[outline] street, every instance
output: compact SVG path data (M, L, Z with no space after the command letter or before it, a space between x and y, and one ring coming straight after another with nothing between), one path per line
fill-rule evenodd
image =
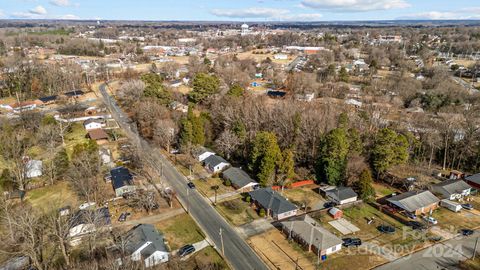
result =
M151 147L149 143L142 139L136 131L136 127L128 123L128 118L115 101L107 92L105 84L101 84L100 89L104 102L110 110L112 115L132 141L132 143L137 143L141 154L145 155L151 161L160 174L161 163L163 166L163 178L167 181L169 186L175 190L177 194L177 198L207 236L215 245L217 249L221 254L224 249L224 256L229 264L235 269L268 269L263 262L252 249L240 236L211 205L206 198L200 195L197 191L188 189L187 185L187 179L180 173L176 169L160 152Z

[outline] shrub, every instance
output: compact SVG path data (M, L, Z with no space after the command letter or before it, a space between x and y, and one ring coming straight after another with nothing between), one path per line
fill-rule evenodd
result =
M264 208L261 208L259 211L259 216L261 217L265 217L266 213Z
M226 181L225 179L224 185L227 186L231 186L231 181L227 179Z

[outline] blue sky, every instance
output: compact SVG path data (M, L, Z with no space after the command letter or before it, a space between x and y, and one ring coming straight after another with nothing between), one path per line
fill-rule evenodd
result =
M480 1L474 0L344 0L0 0L0 19L92 19L115 20L223 20L246 21L318 21L349 20L380 20L403 19L480 19Z

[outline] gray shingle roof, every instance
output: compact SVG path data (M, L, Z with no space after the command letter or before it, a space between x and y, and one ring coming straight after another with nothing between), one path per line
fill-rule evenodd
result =
M347 199L358 196L358 194L354 192L352 188L348 187L336 187L338 188L331 189L326 191L326 195L339 201Z
M292 230L293 233L307 243L311 243L314 247L320 247L320 250L325 250L343 243L343 241L327 230L322 227L313 225L303 220L298 220L296 221L289 221L281 222L282 226L288 230ZM313 231L313 237L311 236Z
M274 191L270 188L265 188L259 189L249 192L250 197L259 204L266 209L270 209L274 215L280 214L297 209L297 206L287 200L282 196L278 193Z
M401 208L410 212L413 212L424 207L426 207L439 202L440 200L429 191L409 191L411 192L406 192L390 198L387 201Z
M226 160L219 156L215 155L211 155L204 161L207 166L214 167L220 164L221 163L229 163Z
M470 181L477 184L480 184L480 173L479 173L472 175L465 178L465 180Z
M152 254L157 251L161 251L166 252L168 251L165 245L163 235L157 231L153 225L149 224L139 224L130 230L127 234L125 238L127 242L126 249L130 254L136 251L147 242L152 242L140 252L146 259Z
M239 168L233 167L231 167L223 172L223 178L230 181L230 182L239 187L243 187L251 183L256 183L246 172Z
M462 193L463 191L472 188L465 181L461 180L452 179L450 180L446 180L440 183L433 185L432 188L437 189L441 189L445 191L446 193L451 194L455 194Z

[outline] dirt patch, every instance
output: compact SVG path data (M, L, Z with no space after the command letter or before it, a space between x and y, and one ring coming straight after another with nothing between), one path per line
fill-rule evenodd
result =
M250 238L248 242L264 262L268 265L270 269L298 269L311 270L316 269L313 263L314 254L307 255L307 253L300 248L294 243L289 243L281 232L275 229L272 229L262 234ZM299 267L296 267L297 263Z
M255 219L259 218L258 214L250 207L248 203L239 198L240 199L236 199L223 202L217 204L217 208L222 215L230 222L234 225L237 226L245 224L251 222Z

